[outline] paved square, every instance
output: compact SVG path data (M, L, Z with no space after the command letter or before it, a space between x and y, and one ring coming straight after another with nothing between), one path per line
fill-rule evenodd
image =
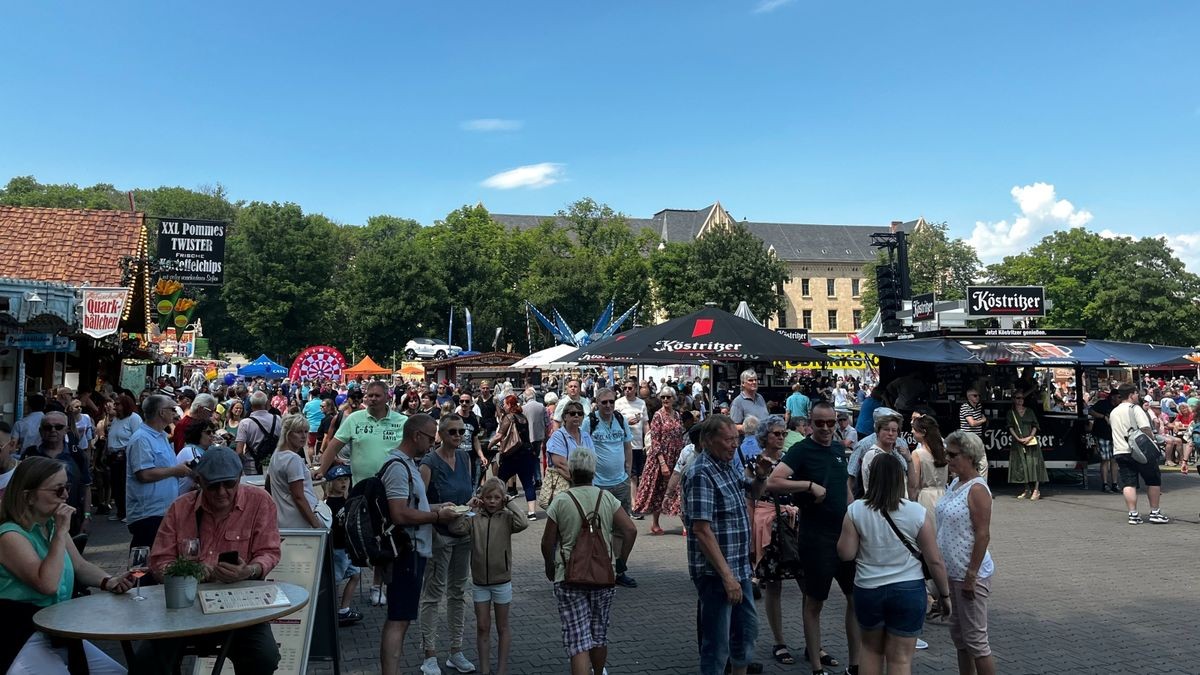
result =
M990 634L999 672L1006 675L1144 673L1185 675L1200 673L1200 660L1192 653L1193 624L1200 615L1200 585L1194 569L1200 549L1200 477L1165 474L1163 509L1176 520L1168 525L1127 525L1122 497L1064 485L1052 485L1041 502L1017 501L1013 490L997 490L990 547L997 566L990 616ZM638 523L640 532L629 570L641 587L618 590L610 633L609 672L613 675L633 673L695 673L697 668L694 629L695 593L686 573L686 557L678 519L663 519L668 535L651 538L648 521ZM512 674L566 673L559 623L550 584L544 579L538 550L544 519L515 538ZM358 607L367 617L360 625L340 631L344 674L378 674L378 647L384 609L366 606L365 587ZM128 537L123 527L100 519L87 555L111 572L124 566ZM945 626L928 625L924 637L931 647L915 656L915 673L956 673L955 656ZM835 591L826 607L823 625L826 649L845 663L846 652L841 620L845 605ZM798 660L803 652L800 593L793 587L784 589L785 638ZM768 652L773 639L762 617L757 652L768 673L808 673L805 662L787 667L775 664ZM403 674L417 673L421 661L415 625L406 643ZM476 662L473 612L466 626L467 656ZM100 644L119 660L120 649L116 644ZM315 665L309 672L332 673L327 665ZM1144 516L1148 511L1143 494L1139 506Z

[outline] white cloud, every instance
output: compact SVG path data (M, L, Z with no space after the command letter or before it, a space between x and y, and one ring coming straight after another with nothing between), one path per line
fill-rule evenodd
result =
M523 122L519 120L515 120L494 118L483 118L479 119L468 120L461 123L461 128L466 131L479 132L504 132L520 130L523 126Z
M1093 214L1085 209L1078 209L1069 200L1056 198L1055 187L1051 184L1039 182L1031 185L1013 187L1010 192L1020 211L1012 219L995 222L977 221L969 241L985 264L998 261L1006 256L1020 253L1028 249L1044 236L1058 229L1083 226L1093 220Z
M485 187L504 190L519 188L543 188L562 181L565 165L557 163L546 162L537 164L522 166L498 173L486 179L481 183Z
M794 0L759 0L752 13L769 13L785 5L790 4Z

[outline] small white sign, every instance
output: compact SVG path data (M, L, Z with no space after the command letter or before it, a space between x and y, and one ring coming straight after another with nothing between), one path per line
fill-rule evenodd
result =
M82 332L93 338L101 338L118 332L128 294L128 289L91 290L83 290Z

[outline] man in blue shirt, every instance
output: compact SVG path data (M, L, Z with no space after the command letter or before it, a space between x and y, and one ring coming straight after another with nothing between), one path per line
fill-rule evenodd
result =
M323 421L324 416L321 399L318 391L314 388L310 393L310 399L304 405L302 411L308 422L308 434L306 446L306 458L311 461L316 444L321 422Z
M177 419L174 400L164 395L152 395L142 405L144 423L133 434L126 450L127 457L126 474L127 527L132 536L130 547L152 546L166 511L178 495L178 478L190 475L190 468L185 464L176 464L175 449L165 430Z
M757 633L757 617L751 586L750 544L751 540L746 494L755 500L760 496L771 465L765 457L756 464L754 481L750 481L736 457L739 437L737 427L730 417L716 413L703 422L699 434L701 447L683 479L683 518L687 531L688 570L699 596L700 674L712 675L722 674L728 660L734 675L744 675L750 662Z
M792 389L793 393L787 398L785 405L786 419L793 417L808 417L811 405L810 399L803 393L801 384L798 382L792 385Z
M633 435L628 425L620 414L615 412L616 393L611 389L601 388L595 392L595 408L585 419L582 429L592 437L596 459L596 468L593 485L614 494L628 515L632 515L630 480L630 472L632 468L632 445ZM616 562L616 583L622 586L632 588L637 586L637 582L627 574L626 561L620 558ZM622 550L617 541L619 533L614 532L613 550Z

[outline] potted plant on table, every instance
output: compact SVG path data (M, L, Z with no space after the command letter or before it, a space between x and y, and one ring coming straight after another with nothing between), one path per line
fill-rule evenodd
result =
M164 583L164 595L167 609L179 609L193 606L197 593L197 587L199 582L206 574L205 566L198 560L181 556L172 561L163 569Z

